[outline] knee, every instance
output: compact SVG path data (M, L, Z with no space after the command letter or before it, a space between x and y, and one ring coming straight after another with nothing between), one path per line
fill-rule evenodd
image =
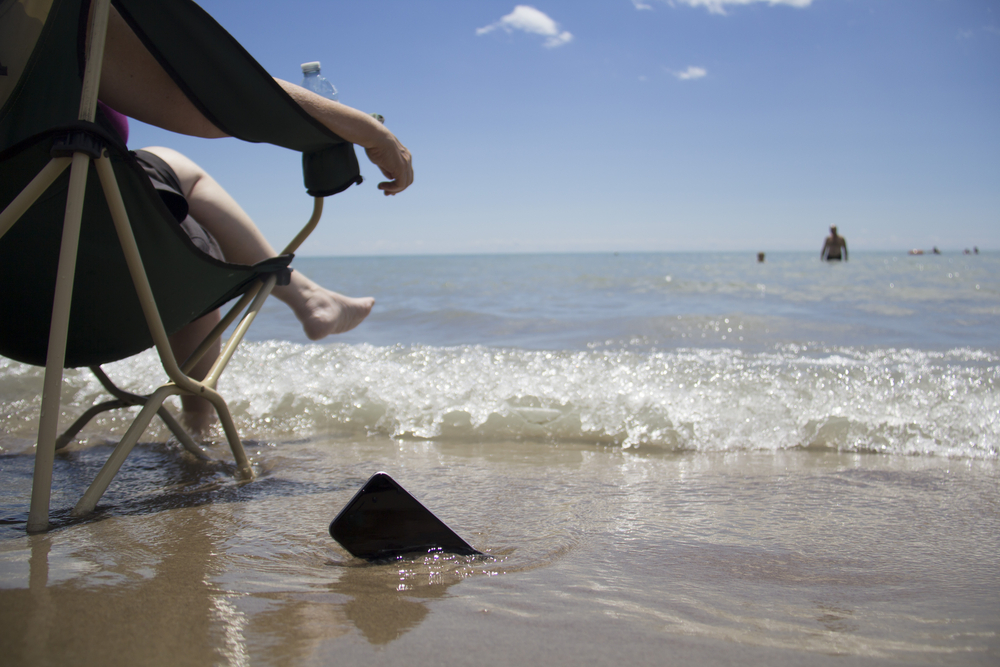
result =
M188 197L197 182L208 175L206 171L185 155L173 149L160 146L152 146L143 149L162 159L176 174L181 184L183 193Z

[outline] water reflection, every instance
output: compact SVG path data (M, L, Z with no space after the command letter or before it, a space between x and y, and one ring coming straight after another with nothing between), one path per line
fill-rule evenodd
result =
M449 587L461 579L460 575L435 572L434 557L421 558L402 558L393 563L345 566L338 580L330 585L330 590L350 598L343 606L345 616L364 636L372 645L383 645L393 641L420 624L428 614L427 601L445 596ZM453 563L456 557L442 556Z
M231 597L230 615L241 609L246 621L243 628L251 654L266 663L302 660L314 656L324 643L357 632L371 646L386 646L419 626L429 615L429 601L446 597L449 588L462 579L468 558L464 556L461 562L434 563L433 558L408 558L389 563L371 564L353 560L338 563L328 562L323 566L326 583L310 585L301 590L259 591L251 595Z
M419 626L429 615L429 602L447 596L449 588L482 567L482 559L442 554L399 558L384 564L356 560L316 562L309 572L300 559L275 566L253 550L238 555L250 530L241 516L254 508L240 503L222 503L212 506L197 506L132 517L114 517L49 533L6 541L5 586L0 592L0 652L17 664L59 664L70 660L78 664L248 664L252 657L280 662L311 657L323 643L357 632L371 646L385 646ZM11 572L10 563L28 565L19 574Z
M219 664L237 664L226 657L220 637L228 635L226 627L213 612L214 592L206 585L216 549L208 519L196 511L159 516L156 521L105 521L38 536L24 537L19 546L26 551L30 569L26 588L0 589L0 627L4 627L0 649L15 664L65 664L69 661L85 664L167 664L173 660L195 664ZM150 541L150 537L163 537L165 531L184 539Z
M44 655L43 649L48 639L46 629L53 626L57 620L56 610L47 587L48 575L48 557L51 547L51 540L46 536L39 535L28 538L31 543L31 552L29 562L29 595L26 605L19 607L27 618L27 626L23 636L26 664L41 664ZM14 630L4 623L5 632ZM4 650L3 655L10 655L9 650Z

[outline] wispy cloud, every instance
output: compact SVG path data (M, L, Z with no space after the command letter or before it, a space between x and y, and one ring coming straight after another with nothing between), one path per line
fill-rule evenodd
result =
M668 0L668 4L682 4L694 7L704 7L710 12L716 14L726 14L727 7L765 3L771 6L783 5L800 8L804 8L810 6L814 0Z
M978 37L980 32L987 34L1000 35L1000 29L993 25L986 25L979 29L959 29L956 33L956 38L961 41L967 41L975 39Z
M689 66L685 71L677 71L671 72L674 76L680 80L690 80L699 79L707 76L707 70L701 67Z
M652 6L646 3L641 0L631 0L636 10L652 10L653 8Z
M570 42L573 38L572 34L566 31L560 31L557 23L544 13L533 7L525 5L517 5L512 12L494 23L476 30L476 35L484 35L497 29L501 29L509 33L517 30L528 33L540 35L547 38L544 45L549 48L557 47Z

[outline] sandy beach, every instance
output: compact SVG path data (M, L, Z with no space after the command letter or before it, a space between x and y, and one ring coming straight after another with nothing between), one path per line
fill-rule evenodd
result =
M600 664L626 661L633 664L997 664L1000 587L996 575L1000 468L995 463L805 451L770 454L629 453L606 447L533 443L407 442L369 439L278 443L259 459L261 479L241 488L219 471L194 464L162 446L143 447L101 516L31 537L8 527L0 540L0 651L9 665L348 664L466 664L483 661ZM327 523L371 471L388 470L487 556L414 557L375 565L353 559L326 535ZM53 504L63 506L107 448L80 447L58 465L74 481ZM5 506L28 491L31 456L4 458Z

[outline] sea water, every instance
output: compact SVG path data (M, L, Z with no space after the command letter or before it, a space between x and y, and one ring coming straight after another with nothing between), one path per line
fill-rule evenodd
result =
M750 254L550 255L301 259L296 268L347 295L374 295L378 302L370 318L355 331L312 344L281 302L269 301L220 386L235 397L234 414L251 438L266 440L349 432L402 439L446 439L570 441L669 451L776 451L808 447L845 451L996 459L1000 445L997 386L1000 357L1000 255L913 256L857 253L849 263L823 263L809 254L773 254L762 265ZM37 424L39 370L2 359L0 381L4 428L8 436L30 435ZM137 359L108 365L108 372L128 386L149 392L162 377L151 351ZM97 401L103 390L87 371L68 372L68 416Z
M341 293L378 299L372 315L357 330L317 343L309 342L285 306L271 299L221 382L259 476L253 484L238 486L227 469L189 463L155 423L101 503L106 522L73 524L65 515L128 422L121 416L99 417L56 463L55 517L61 528L44 541L48 580L80 592L101 589L116 564L94 532L100 523L113 543L137 539L148 548L176 539L180 524L202 536L184 547L210 588L193 613L215 629L204 653L230 662L275 655L315 660L381 655L386 663L473 649L488 637L506 659L541 659L552 642L579 662L601 662L600 656L657 665L656 647L709 663L749 657L781 663L848 655L864 661L996 664L999 644L1000 452L1000 254L913 256L897 253L854 253L849 262L825 263L811 253L730 254L611 254L298 259L295 268ZM325 536L325 525L369 474L384 468L486 554L486 558L426 557L389 565L359 566ZM0 590L26 590L39 552L22 538L41 382L39 369L0 359L0 461L5 537L0 543ZM150 352L104 369L129 390L149 391L163 380L154 353ZM101 399L101 386L82 369L66 372L63 424ZM139 556L134 586L156 580L168 556ZM264 601L310 620L306 629L260 611Z

